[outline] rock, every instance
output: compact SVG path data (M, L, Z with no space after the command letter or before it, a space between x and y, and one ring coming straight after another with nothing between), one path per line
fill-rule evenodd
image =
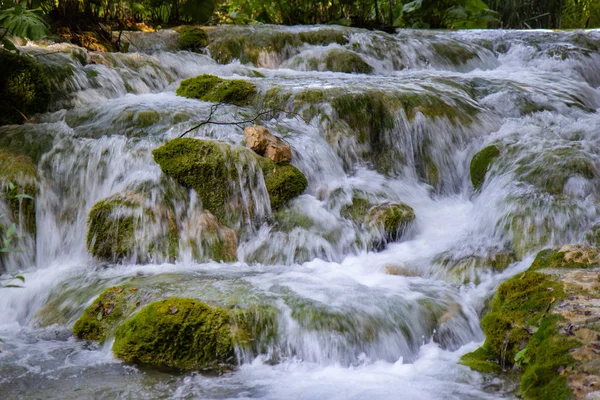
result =
M176 92L177 95L209 102L234 104L240 106L248 105L254 97L256 93L256 88L254 84L243 80L238 80L224 79L213 75L206 74L183 80Z
M256 176L241 179L240 174L262 173L272 210L277 210L290 200L300 195L308 185L306 178L299 170L289 163L276 164L271 160L257 155L249 149L231 146L227 144L208 140L182 138L173 140L153 151L155 161L161 166L162 171L183 186L194 189L202 201L202 205L221 221L229 226L240 223L240 209L244 206L240 186L249 185L249 180L254 181ZM245 189L251 190L252 186Z
M348 73L360 73L367 74L372 72L373 68L367 63L357 54L351 51L344 49L336 49L329 51L325 59L325 66L328 71Z
M0 75L0 125L11 124L19 124L27 121L32 115L46 111L52 99L52 93L50 83L46 74L38 62L34 61L33 57L15 54L4 51L0 53L0 71L4 71Z
M150 259L158 258L165 260L174 259L178 249L178 235L173 211L162 207L154 208L151 202L147 200L143 194L133 191L125 191L109 197L96 203L89 212L87 225L88 229L86 240L88 250L94 257L107 262L131 261L136 262L146 262Z
M73 326L73 333L75 337L82 339L96 341L102 343L111 336L118 324L126 318L136 309L141 298L145 296L135 288L115 287L111 287L98 296L94 302L87 308Z
M176 369L181 371L215 369L223 369L235 363L234 350L234 337L229 315L225 310L207 305L196 300L185 298L169 298L148 305L118 327L115 333L115 340L112 348L115 355L126 362L162 368Z
M181 50L187 50L195 52L199 52L208 45L208 37L206 33L203 29L196 27L184 27L179 30L179 37L178 42Z
M384 273L390 275L400 276L413 277L422 277L423 273L417 269L411 268L405 266L391 265L385 265L384 268Z
M490 166L494 159L500 155L500 150L496 145L492 145L486 147L474 155L471 161L470 166L470 174L472 183L474 188L477 189L481 186L484 181L487 172Z
M562 399L583 398L595 390L595 382L600 382L600 358L597 351L600 337L600 327L597 322L600 314L600 271L595 268L598 264L598 250L580 245L569 245L541 251L537 256L529 270L512 278L500 285L492 302L491 311L482 318L482 327L486 337L485 343L477 350L462 357L461 363L480 371L497 373L512 367L521 370L520 392L523 399Z
M290 146L286 144L283 140L269 132L265 127L255 125L255 126L245 128L244 133L248 147L261 156L266 157L277 163L286 162L291 162L292 157Z

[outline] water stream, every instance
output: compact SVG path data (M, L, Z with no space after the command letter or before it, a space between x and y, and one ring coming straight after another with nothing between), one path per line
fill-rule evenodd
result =
M343 28L303 27L219 27L214 35L257 43L270 35L296 35L306 31L338 30L346 42L325 44L289 43L279 49L259 45L255 59L217 63L217 55L177 51L172 32L131 35L133 53L92 53L68 44L30 43L21 50L35 54L50 74L54 93L53 110L22 126L0 126L0 145L19 137L37 163L36 236L21 231L20 252L9 256L6 272L24 271L25 288L0 290L0 390L3 398L69 398L460 399L513 398L513 383L479 374L457 364L461 355L476 348L484 339L478 322L490 296L501 282L528 267L536 251L550 245L589 241L587 234L599 219L600 163L600 32L548 32L492 31L462 32L402 31L395 35ZM310 187L282 212L273 213L260 180L248 175L252 183L240 209L238 262L210 262L192 242L203 234L197 222L204 212L198 199L165 177L150 152L208 116L211 104L174 95L180 80L205 73L250 80L259 90L252 107L221 106L214 118L223 121L240 120L269 105L296 111L299 116L281 114L261 123L292 145L293 163L306 175ZM111 356L111 343L100 346L74 339L69 328L102 290L122 283L168 295L191 297L222 306L271 305L277 312L276 323L268 327L252 351L238 351L239 368L221 375L164 373L128 366ZM86 221L90 208L103 198L144 187L147 205L159 214L168 201L180 232L178 257L175 262L159 254L139 254L117 265L98 262L86 250ZM344 217L341 212L357 193L375 203L402 201L413 208L417 219L400 241L375 252L371 245L378 235ZM500 162L493 163L481 188L474 190L468 173L471 156L491 143L503 148ZM368 74L333 72L326 55L339 51L352 53L371 68ZM244 132L235 126L208 125L192 135L243 146ZM160 220L146 224L141 240L152 241L166 230ZM342 101L348 94L354 101L345 115ZM504 255L508 261L500 269L494 261Z

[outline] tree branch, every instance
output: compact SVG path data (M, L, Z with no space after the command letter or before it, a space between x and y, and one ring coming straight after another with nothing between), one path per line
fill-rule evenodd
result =
M220 102L211 106L210 111L208 118L182 133L178 138L182 138L189 133L205 125L211 124L216 125L234 125L241 129L244 129L244 124L249 124L255 122L262 117L271 113L277 112L281 112L294 115L294 117L298 117L305 122L303 118L299 114L292 112L288 110L273 108L266 110L261 111L252 118L247 120L230 122L214 121L212 119L217 109L225 103Z

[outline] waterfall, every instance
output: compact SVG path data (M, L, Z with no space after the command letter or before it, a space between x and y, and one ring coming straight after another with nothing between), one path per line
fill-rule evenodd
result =
M0 199L0 216L21 227L16 244L22 251L2 258L7 277L20 270L25 279L22 289L0 289L0 390L11 398L26 396L92 396L206 398L399 398L456 399L511 398L511 382L493 382L455 362L484 339L478 321L497 285L528 267L535 252L552 245L588 242L599 219L600 171L600 54L600 32L463 31L451 32L404 30L391 34L340 27L219 26L209 32L209 47L202 54L177 50L175 31L127 34L131 53L94 53L73 45L29 43L20 50L35 55L50 77L54 98L49 111L22 125L0 126L0 166L5 151L29 157L35 171L35 230L22 228L26 210ZM260 308L253 345L235 349L239 367L220 376L149 371L123 364L111 356L111 342L96 346L73 338L69 329L99 293L112 286L127 286L148 293L148 299L188 297L232 309ZM241 190L234 206L236 220L219 226L199 196L162 172L151 152L210 116L212 103L176 96L180 81L205 73L254 83L257 93L249 106L220 105L212 119L228 123L247 119L264 109L278 109L260 123L291 145L292 163L308 178L307 190L280 210L271 207L260 167L242 155L228 165L237 178L224 184ZM90 255L89 213L97 204L116 199L129 201L117 214L142 221L135 235L134 252L118 260L100 260ZM414 221L394 240L350 216L357 205L403 204L414 210ZM243 130L236 126L206 124L187 136L224 143L239 152L246 144ZM472 157L490 145L498 150L478 188L471 182ZM232 234L237 238L235 261L215 257L208 245ZM21 189L27 176L12 177Z

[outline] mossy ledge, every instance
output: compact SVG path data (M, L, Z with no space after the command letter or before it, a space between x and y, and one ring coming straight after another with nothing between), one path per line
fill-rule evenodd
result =
M306 178L297 168L288 163L277 164L269 159L256 155L253 151L243 148L234 148L227 144L213 141L187 138L178 138L171 141L153 151L154 158L165 174L170 176L181 185L195 190L202 202L203 207L208 210L224 223L228 223L228 206L231 200L239 197L237 181L239 176L235 163L242 163L242 170L248 169L253 162L262 171L272 210L277 210L290 200L301 194L309 184Z
M225 79L212 75L204 74L196 77L183 80L176 92L177 95L209 102L223 103L227 103L241 106L250 104L256 93L256 88L254 84L243 80L237 80Z
M478 189L483 183L485 179L486 174L491 164L500 154L500 149L496 145L492 145L486 147L480 151L475 154L472 159L470 165L470 175L472 184L475 189Z
M0 75L0 125L23 123L34 114L46 111L52 99L52 94L49 80L40 65L31 57L24 55L18 55L6 52L0 52L0 71L4 71Z
M600 329L594 319L587 316L598 313L600 271L596 268L598 264L598 250L580 245L569 245L541 251L538 255L529 270L512 278L500 285L492 302L491 311L482 318L482 326L486 339L482 347L461 357L461 363L481 372L496 373L510 369L521 371L520 394L523 399L563 399L582 398L600 383L600 370L594 348Z
M111 287L99 295L89 307L87 307L82 315L75 323L73 327L73 333L75 337L82 339L103 342L112 334L117 325L130 315L137 307L142 296L136 288Z
M225 310L207 305L196 300L185 298L170 298L147 305L116 329L113 352L119 358L129 363L151 366L161 369L173 369L182 371L197 370L210 370L227 368L235 362L234 353L234 331L231 326L229 314Z

